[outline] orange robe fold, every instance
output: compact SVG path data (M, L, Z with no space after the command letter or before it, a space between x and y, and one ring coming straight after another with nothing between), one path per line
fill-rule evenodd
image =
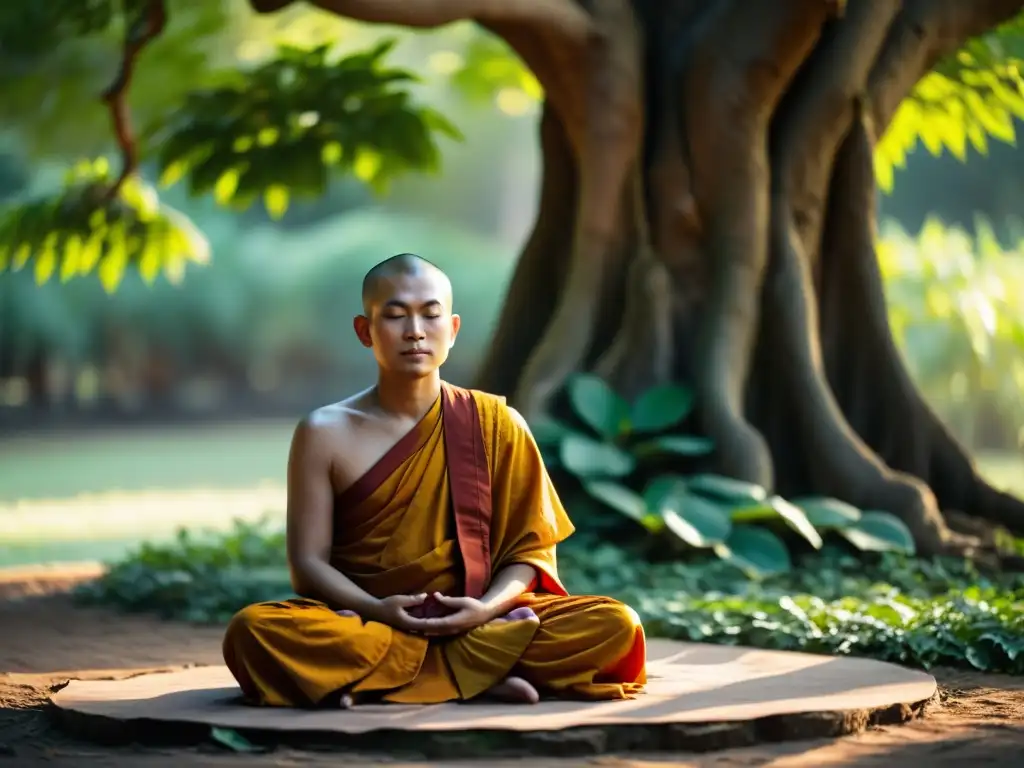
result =
M512 564L530 564L538 575L531 591L522 595L507 615L456 637L430 638L409 634L308 598L253 604L243 609L230 621L224 640L224 659L249 702L273 706L317 706L341 692L372 693L390 702L425 703L472 699L512 674L525 678L544 694L585 699L622 699L640 692L645 682L645 635L635 611L608 597L568 595L558 575L555 547L574 531L545 469L537 446L523 420L498 397L445 384L441 396L422 420L335 502L331 564L375 597L426 592L483 597L494 575Z

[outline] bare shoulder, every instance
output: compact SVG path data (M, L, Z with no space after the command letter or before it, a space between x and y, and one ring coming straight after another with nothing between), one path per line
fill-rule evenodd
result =
M312 451L322 450L331 453L343 446L366 418L367 392L361 392L343 400L316 408L299 421L293 433L293 445Z

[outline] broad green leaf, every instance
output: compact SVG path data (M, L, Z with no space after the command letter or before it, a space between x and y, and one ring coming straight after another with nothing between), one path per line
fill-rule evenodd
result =
M852 526L838 531L859 550L866 551L882 552L886 551L899 552L909 555L914 555L916 551L914 539L909 529L899 518L885 511L865 511L858 522Z
M822 538L803 510L779 496L773 496L770 500L771 506L786 523L791 528L803 537L814 549L820 549L823 543Z
M993 632L982 634L979 638L980 641L988 641L1001 648L1010 660L1014 661L1024 653L1024 635L1009 636L1000 634Z
M715 545L714 550L719 557L739 568L752 578L761 578L787 572L792 568L790 556L783 542L768 530L750 526L733 527L727 540L723 543Z
M613 509L634 520L643 524L648 511L644 498L630 489L618 483L607 481L594 480L581 483L584 489L593 497Z
M630 410L631 429L635 432L661 432L676 424L691 413L694 397L692 392L689 388L679 385L665 385L652 388L644 392L633 404Z
M700 437L681 435L665 435L641 442L634 449L634 453L639 456L649 456L666 453L687 456L698 456L710 454L714 449L714 443L709 439Z
M732 478L710 474L700 474L688 478L687 485L690 491L735 505L753 502L761 502L767 499L767 492L761 486Z
M612 440L626 432L629 426L629 415L628 404L601 379L593 374L580 374L573 377L568 384L569 397L576 414L601 437L607 440Z
M675 490L661 499L657 509L669 530L689 545L699 548L706 548L725 541L732 528L727 512L711 501L688 493L684 486L677 486Z
M244 753L249 753L259 751L259 748L252 744L249 740L233 729L213 726L210 733L212 740L229 749L235 752Z
M990 669L992 665L992 646L984 644L975 644L967 647L965 651L965 657L969 663L977 669L982 670Z
M791 500L792 504L802 509L813 526L818 530L846 528L855 524L861 519L862 513L857 507L837 499L826 497L806 497Z
M762 503L748 506L742 506L732 509L729 514L733 523L755 522L780 518L791 528L798 533L816 549L820 549L823 543L822 538L803 510L779 496L773 496Z
M635 458L610 443L602 443L582 435L570 434L563 439L560 448L560 458L563 466L578 477L622 477L631 473L635 467Z
M560 443L563 438L571 434L576 434L567 426L558 420L549 416L545 416L538 419L529 425L531 433L538 444L543 445L555 444Z
M648 507L653 510L659 509L667 497L672 494L681 492L686 494L686 478L680 475L672 474L666 474L655 477L648 482L644 489L643 495Z

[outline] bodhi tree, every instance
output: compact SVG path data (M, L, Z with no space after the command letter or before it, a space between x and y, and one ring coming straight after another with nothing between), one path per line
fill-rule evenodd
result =
M1022 0L317 0L310 5L355 21L430 29L469 19L504 41L541 84L543 177L538 217L515 271L478 385L504 395L531 421L557 408L568 379L576 372L595 372L626 398L668 382L689 382L697 393L696 426L713 441L718 472L789 495L824 494L864 508L889 510L909 525L921 553L973 552L972 518L988 520L1024 535L1024 503L988 485L912 383L892 338L875 250L876 184L892 184L892 169L915 141L962 155L968 142L982 149L988 135L1013 141L1013 116L1024 117ZM75 14L53 0L27 15L0 19L1 55L11 52L34 22L42 39L124 28L121 70L106 93L122 167L83 166L61 196L21 206L4 220L0 259L70 276L98 267L113 284L128 262L152 276L198 256L185 226L137 180L140 143L152 147L165 180L185 179L196 195L212 191L224 204L245 206L261 196L271 210L286 206L289 190L323 191L333 166L381 182L400 168L429 169L437 164L436 133L458 134L439 114L415 104L401 87L409 74L383 66L386 47L333 62L325 50L282 49L279 56L184 98L181 111L139 139L133 133L126 98L136 60L159 41L179 0L97 0ZM294 0L249 0L259 15L294 11Z

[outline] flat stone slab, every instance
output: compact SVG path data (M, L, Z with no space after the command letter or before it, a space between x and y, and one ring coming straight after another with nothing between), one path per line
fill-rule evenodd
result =
M73 680L52 698L62 722L81 737L108 742L192 743L210 738L211 727L234 729L256 743L283 743L454 758L506 754L572 755L635 750L712 750L780 740L831 737L859 731L873 724L901 722L917 716L937 691L936 679L925 673L873 660L655 640L650 643L647 692L633 700L604 702L544 701L534 706L484 702L431 705L366 704L350 710L297 710L246 706L240 702L238 688L225 666L199 667L114 680Z

